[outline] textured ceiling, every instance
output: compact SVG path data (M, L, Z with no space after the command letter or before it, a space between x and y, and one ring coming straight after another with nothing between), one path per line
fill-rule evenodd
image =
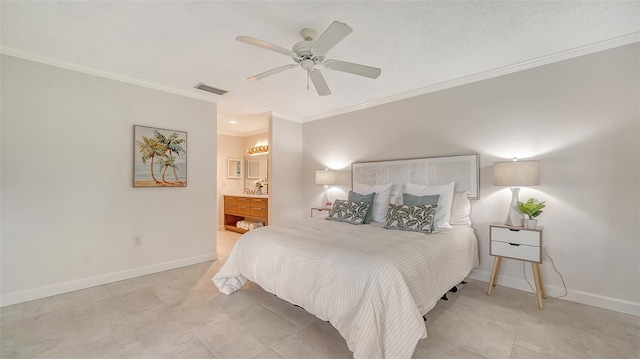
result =
M635 33L640 30L640 3L636 1L570 2L507 1L503 2L433 2L429 1L371 2L272 1L250 2L188 2L55 2L1 1L2 51L9 54L18 52L31 54L174 89L197 96L207 96L218 102L218 132L242 135L265 129L267 113L273 112L288 118L304 120L452 80L496 69L579 47ZM326 69L321 69L333 94L326 97L318 96L312 86L308 91L306 73L299 67L256 82L249 82L246 78L276 67L292 63L286 56L238 42L236 36L247 35L287 48L301 40L299 30L309 26L321 33L335 20L347 23L354 31L327 53L327 57L382 68L382 75L375 80ZM230 91L223 96L205 94L192 88L200 82ZM238 125L229 125L229 119L238 121Z

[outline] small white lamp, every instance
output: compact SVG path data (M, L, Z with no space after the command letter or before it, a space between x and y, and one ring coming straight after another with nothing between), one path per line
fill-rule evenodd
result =
M320 208L325 209L329 207L327 205L328 201L328 196L327 194L328 186L335 184L337 175L338 174L334 171L326 169L324 170L316 170L315 175L315 183L324 185L324 191Z
M494 162L493 167L493 184L499 186L511 186L512 197L507 218L505 222L506 225L519 227L523 226L523 221L524 215L517 209L520 186L532 186L539 185L539 161L519 161L515 157L513 161L499 162Z

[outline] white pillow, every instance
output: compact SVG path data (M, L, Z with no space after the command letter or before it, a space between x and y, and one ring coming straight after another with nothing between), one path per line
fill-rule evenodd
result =
M385 222L386 218L387 210L389 205L390 195L392 184L380 185L376 185L372 186L358 183L354 183L353 190L355 192L363 194L374 192L376 193L373 204L372 212L371 217L371 221L380 222Z
M469 193L467 190L462 192L454 192L451 211L450 224L455 225L471 226L472 223L470 217L471 208L471 204L468 198Z
M452 182L447 184L441 185L426 186L409 183L406 184L405 193L419 196L439 194L438 205L436 209L435 220L434 226L437 228L452 228L449 222L451 217L451 211L455 182Z

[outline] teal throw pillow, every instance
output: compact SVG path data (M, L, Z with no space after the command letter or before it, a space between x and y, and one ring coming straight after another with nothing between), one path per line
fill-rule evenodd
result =
M428 205L437 206L440 195L439 194L433 195L428 195L420 196L412 195L404 192L403 197L403 204L408 205L413 205L417 206L422 205Z

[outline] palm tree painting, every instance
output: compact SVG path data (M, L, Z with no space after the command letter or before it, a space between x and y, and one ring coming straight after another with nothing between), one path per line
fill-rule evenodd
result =
M134 187L187 187L187 133L185 132L142 126L134 125ZM167 176L168 169L171 174Z

